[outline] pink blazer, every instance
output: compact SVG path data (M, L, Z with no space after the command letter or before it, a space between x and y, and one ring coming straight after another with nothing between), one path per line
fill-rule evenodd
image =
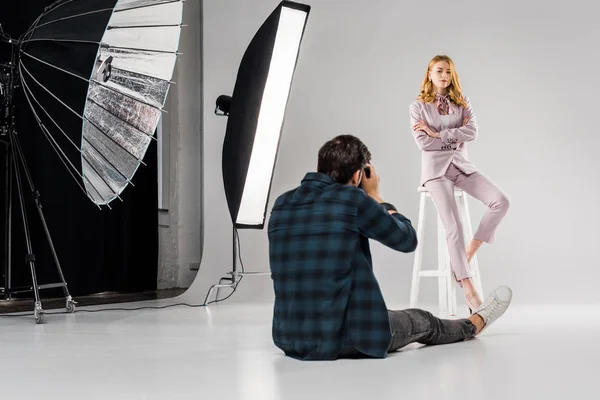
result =
M411 129L417 121L421 120L426 122L430 128L440 133L441 138L432 138L422 131L412 132L417 145L422 153L420 185L424 185L428 181L443 176L451 163L464 172L468 174L478 171L468 158L467 142L475 140L478 133L478 127L474 113L468 98L465 98L468 107L462 107L450 102L450 120L448 129L442 129L442 122L435 101L429 104L419 100L412 103L409 108ZM466 116L470 117L469 122L463 126L463 122Z

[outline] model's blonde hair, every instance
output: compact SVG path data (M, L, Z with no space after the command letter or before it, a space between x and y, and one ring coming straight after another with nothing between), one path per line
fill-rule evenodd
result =
M435 96L434 87L432 82L429 78L429 73L435 64L441 61L446 61L450 65L451 79L450 85L448 86L447 91L450 100L459 106L466 107L467 105L462 93L459 77L456 71L455 64L449 56L443 55L437 55L430 61L421 85L420 95L416 98L425 102L426 103L434 102Z

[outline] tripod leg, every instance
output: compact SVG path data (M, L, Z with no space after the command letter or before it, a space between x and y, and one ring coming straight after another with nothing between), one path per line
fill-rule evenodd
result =
M31 271L33 289L35 300L35 307L34 311L35 319L38 324L43 322L43 311L39 291L35 268L35 256L33 253L29 228L28 223L22 184L19 170L17 162L17 151L14 145L16 137L14 132L10 134L11 138L11 146L14 172L18 193L21 213L24 231L27 250L26 262L28 263Z
M66 311L70 313L74 312L76 303L72 298L69 292L60 264L57 253L54 246L45 217L43 213L42 206L40 199L40 194L36 189L33 183L33 180L27 166L23 152L17 137L15 137L13 143L26 176L27 181L41 221L57 270L60 280L63 285L63 290L66 301Z
M5 158L6 162L5 169L6 174L5 179L5 212L5 251L4 290L4 296L5 300L9 300L12 298L10 290L12 285L12 206L13 184L13 170L12 153L10 149L10 145L7 141Z

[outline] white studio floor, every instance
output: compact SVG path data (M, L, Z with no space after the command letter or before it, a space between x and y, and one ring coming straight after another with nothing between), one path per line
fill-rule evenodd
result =
M216 399L257 400L338 399L597 399L600 374L600 307L511 307L502 319L476 340L433 348L413 345L382 360L340 360L332 362L302 362L287 358L271 343L272 305L248 305L225 302L205 308L174 307L162 310L126 311L46 315L44 325L35 325L32 317L0 318L0 399Z

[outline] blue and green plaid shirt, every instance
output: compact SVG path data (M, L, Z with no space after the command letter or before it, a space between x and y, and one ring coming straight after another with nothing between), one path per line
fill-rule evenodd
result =
M417 244L416 233L410 221L400 214L391 214L361 189L348 185L338 184L325 174L308 173L297 188L281 195L274 204L268 226L270 264L275 294L275 301L272 332L275 345L294 358L308 360L325 360L338 358L341 348L351 348L372 357L386 357L391 338L387 308L373 270L368 238L374 239L391 248L403 252L413 252Z

